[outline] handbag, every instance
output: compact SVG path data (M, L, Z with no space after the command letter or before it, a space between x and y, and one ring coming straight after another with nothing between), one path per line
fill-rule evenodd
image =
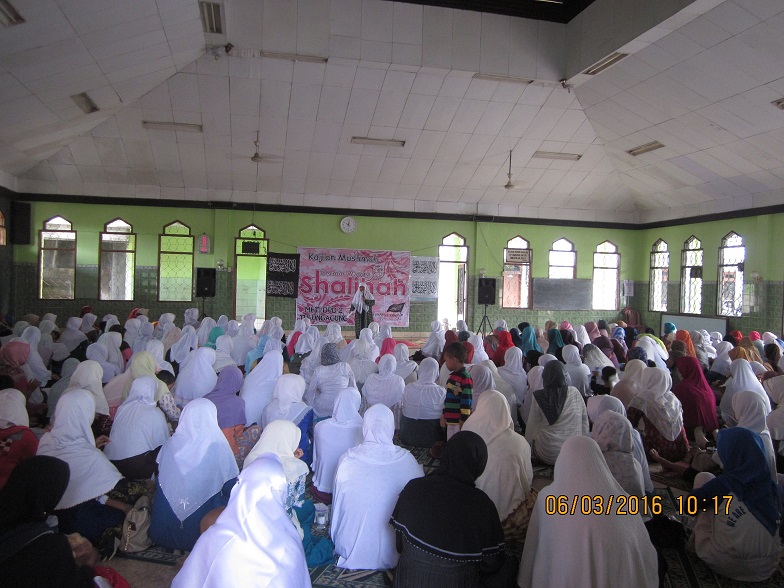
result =
M116 540L116 546L119 551L127 553L134 553L143 551L149 548L153 544L148 535L151 519L151 504L148 496L141 496L126 516L122 526L122 534L120 538Z

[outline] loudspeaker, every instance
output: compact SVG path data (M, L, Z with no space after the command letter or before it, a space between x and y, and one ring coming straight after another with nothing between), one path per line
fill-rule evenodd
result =
M31 236L31 204L26 202L12 201L10 213L10 240L13 245L28 245L32 243Z
M479 278L478 285L478 304L487 305L496 305L496 280L493 278Z
M215 297L216 293L216 268L197 268L196 291L196 297Z

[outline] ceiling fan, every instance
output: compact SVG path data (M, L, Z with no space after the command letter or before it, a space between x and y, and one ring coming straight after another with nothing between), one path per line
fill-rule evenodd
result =
M508 180L504 187L506 190L519 189L512 180L512 150L510 150L509 160L508 175Z
M250 160L255 163L260 163L264 161L278 161L281 159L279 156L273 155L260 154L259 151L260 146L259 135L259 131L257 131L256 138L254 142L255 150L253 156L251 156Z

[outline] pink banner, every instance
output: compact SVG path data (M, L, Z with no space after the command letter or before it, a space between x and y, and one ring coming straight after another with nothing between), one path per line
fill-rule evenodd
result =
M309 318L313 324L323 325L333 321L345 325L354 325L354 315L349 311L352 299L360 282L365 282L376 299L373 309L374 320L382 324L399 327L409 326L409 284L411 263L410 252L340 249L297 248L300 255L300 269L296 319Z

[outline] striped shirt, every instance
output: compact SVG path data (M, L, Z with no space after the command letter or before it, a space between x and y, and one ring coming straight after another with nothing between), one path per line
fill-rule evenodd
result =
M470 416L472 407L472 395L473 381L467 370L464 367L451 373L446 384L446 395L444 403L443 415L447 424L459 424L463 422Z

